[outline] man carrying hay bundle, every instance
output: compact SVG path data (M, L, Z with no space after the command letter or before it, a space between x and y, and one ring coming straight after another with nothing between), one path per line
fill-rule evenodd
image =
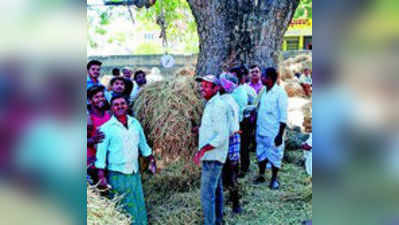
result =
M285 90L276 84L278 76L277 72L274 68L268 67L262 75L262 81L265 85L266 89L260 98L258 113L256 135L257 147L256 151L259 165L259 175L254 182L258 184L265 182L264 174L267 162L270 162L272 166L272 178L269 185L270 189L278 189L280 185L277 179L278 170L281 166L282 159L284 154L284 150L283 137L287 119L287 106L288 98Z
M225 165L224 165L222 174L223 180L223 184L230 192L230 197L232 204L233 213L238 214L242 212L240 205L239 183L237 182L238 168L240 156L240 133L241 133L239 125L239 106L231 94L234 90L238 83L238 79L231 74L225 73L221 73L220 78L221 90L220 88L221 99L227 104L228 110L229 133L230 137L229 142L229 147L228 154Z
M222 169L227 157L229 144L229 124L227 116L228 112L227 106L222 100L218 92L220 83L216 76L212 75L206 75L195 80L201 82L201 94L207 102L203 114L201 121L201 125L199 129L199 150L194 157L194 161L198 166L202 160L201 187L201 203L203 211L205 225L221 225L223 222L223 194Z
M127 115L128 107L128 101L125 96L119 95L111 98L111 108L114 114L110 120L103 125L100 129L105 135L103 142L99 144L96 155L97 159L95 165L99 171L98 175L100 180L100 186L107 187L110 183L113 193L123 195L121 203L122 207L132 216L132 224L137 225L147 225L147 215L139 170L138 157L140 148L141 154L150 160L150 168L153 168L152 173L156 170L154 157L152 155L152 150L148 145L142 128L139 122L134 118ZM107 179L105 176L104 169L108 172Z

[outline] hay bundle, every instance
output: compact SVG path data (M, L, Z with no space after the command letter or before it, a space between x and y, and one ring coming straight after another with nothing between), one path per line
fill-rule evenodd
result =
M279 79L283 81L290 80L294 78L294 74L293 71L290 70L289 67L284 65L285 66L281 66L280 69L279 75Z
M87 187L87 225L107 225L111 224L120 225L129 225L131 222L130 218L125 214L121 213L121 212L117 205L119 199L110 200L106 198L100 196L96 191L94 187Z
M296 56L293 60L292 59L293 63L304 63L311 62L312 60L312 56L310 55L300 55Z
M312 102L310 102L303 106L302 109L304 115L304 119L303 124L302 123L305 132L310 133L312 132Z
M304 131L308 133L311 133L312 131L312 117L304 117L303 128L304 126Z
M299 56L289 58L285 60L280 63L279 68L280 80L285 81L290 80L296 78L294 77L295 73L297 73L304 72L302 71L306 68L312 69L312 56L310 55L297 55Z
M178 77L171 79L153 83L149 85L141 91L136 101L133 109L136 117L142 125L147 136L148 141L152 148L156 156L161 158L160 163L161 167L182 158L187 162L191 160L197 148L197 144L198 136L192 133L192 126L199 125L203 109L203 104L200 98L197 85L193 78L187 77Z
M281 200L284 201L301 201L306 202L308 203L312 201L312 180L313 179L309 178L304 181L304 187L299 190L288 192L282 195Z
M290 97L304 97L306 96L304 91L301 85L297 82L293 80L288 80L290 81L282 82L282 84L289 98Z
M192 67L184 67L178 71L176 75L179 76L185 76L194 77L195 73L195 69Z

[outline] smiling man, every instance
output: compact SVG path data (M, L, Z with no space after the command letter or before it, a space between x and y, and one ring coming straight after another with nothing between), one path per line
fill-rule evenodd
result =
M90 178L89 182L95 184L98 182L97 171L94 165L96 158L96 150L97 144L101 143L104 138L104 134L98 130L101 126L111 118L111 113L107 111L109 108L108 104L105 99L104 92L104 87L96 85L91 87L87 91L87 98L89 103L88 112L87 137L87 172Z
M128 101L125 96L121 95L112 96L111 103L111 108L113 112L112 118L102 126L100 130L106 135L103 142L98 145L97 152L97 159L95 165L99 170L98 176L100 180L100 186L105 187L109 184L112 188L113 192L123 196L121 203L122 207L133 217L132 225L144 225L148 224L147 220L147 216L142 186L138 160L139 152L150 161L151 168L155 167L155 162L151 149L148 145L141 125L136 119L127 115L128 107ZM108 173L106 178L105 174L105 169Z

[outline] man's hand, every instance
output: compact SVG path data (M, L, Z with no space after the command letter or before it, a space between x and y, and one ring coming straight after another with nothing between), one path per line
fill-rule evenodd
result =
M312 150L312 146L311 146L306 143L304 143L303 145L302 143L302 147L301 145L302 149L303 149L307 151L308 151Z
M151 155L146 158L149 160L148 169L153 175L156 173L157 169L155 158L154 159L153 155Z
M93 145L101 143L105 137L105 134L102 132L97 130L94 136L88 139L88 143L89 145Z
M283 142L283 136L286 125L285 123L281 123L280 121L280 125L278 134L275 138L274 142L276 147L279 147Z
M200 161L204 154L205 154L205 150L204 152L202 148L201 150L196 153L193 160L196 165L199 166L200 166Z
M97 185L100 190L107 190L112 188L107 182L105 175L105 171L101 169L100 168L98 172L99 184Z
M199 126L196 126L192 128L192 133L194 134L198 134L199 128Z
M201 150L196 153L193 160L196 165L199 166L200 166L200 161L201 159L207 151L214 149L214 147L213 146L208 144L209 145L205 145L202 149L201 147Z
M274 142L276 147L280 146L282 143L282 138L283 140L282 135L281 136L280 134L276 136Z

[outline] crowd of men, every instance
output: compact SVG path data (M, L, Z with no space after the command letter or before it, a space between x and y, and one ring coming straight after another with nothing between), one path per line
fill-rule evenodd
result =
M268 185L271 190L279 189L280 185L278 175L284 153L284 143L283 138L287 120L287 104L288 98L284 89L277 84L278 74L275 68L265 68L255 65L248 69L244 66L235 67L218 75L207 74L196 78L200 85L201 96L207 100L199 128L192 130L199 133L199 150L193 157L193 162L202 167L201 178L201 202L205 225L223 224L223 186L229 190L233 213L240 214L243 210L240 203L240 191L237 179L246 176L249 170L250 162L250 146L255 146L259 173L254 180L255 184L266 183L265 172L267 164L271 165L272 175ZM140 91L146 83L145 73L139 70L134 73L133 78L131 68L123 68L121 76L118 68L112 71L113 77L110 82L109 88L104 87L98 80L101 68L101 62L92 59L87 66L88 73L87 84L88 113L87 168L89 183L96 184L102 189L111 189L112 193L123 194L122 204L124 208L133 218L132 224L147 224L147 216L142 187L138 160L139 154L147 159L150 171L156 173L156 165L151 149L147 143L145 134L139 122L133 116L130 107ZM312 147L307 145L308 151Z

